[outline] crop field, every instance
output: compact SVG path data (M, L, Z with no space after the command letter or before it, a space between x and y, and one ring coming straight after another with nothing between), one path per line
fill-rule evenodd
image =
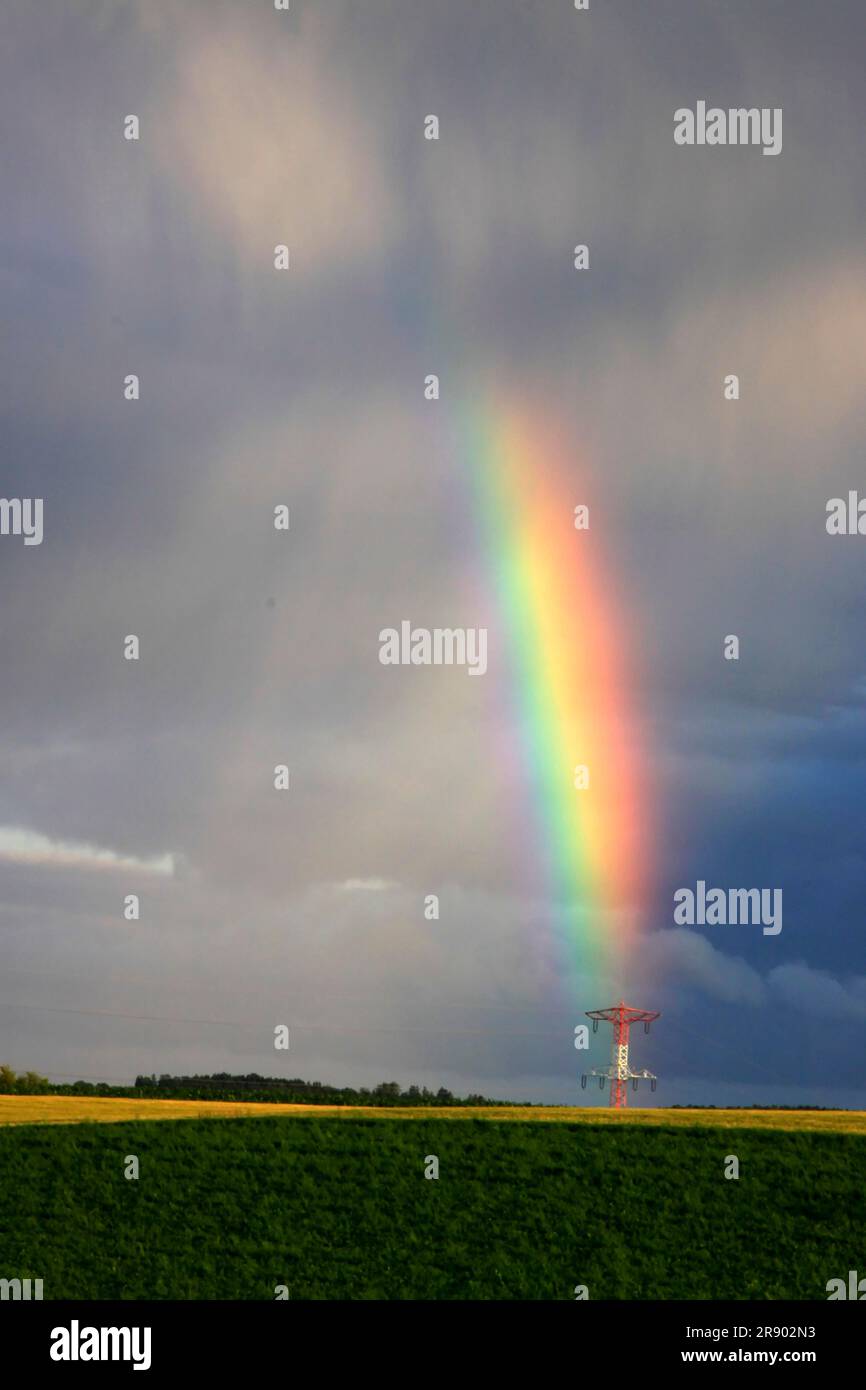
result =
M500 1106L466 1107L333 1106L296 1104L111 1098L52 1095L34 1096L0 1095L0 1125L123 1121L202 1118L311 1117L335 1119L408 1119L481 1120L599 1124L636 1124L687 1127L709 1125L713 1127L777 1129L866 1135L866 1111L723 1110L717 1109L680 1110L657 1108L613 1110L602 1107L560 1107Z
M42 1278L45 1298L274 1299L279 1285L297 1299L572 1299L583 1284L590 1299L826 1299L826 1281L863 1266L866 1249L866 1139L857 1134L731 1126L723 1112L706 1112L716 1120L671 1124L669 1112L632 1112L627 1123L611 1123L605 1111L561 1112L559 1124L508 1113L508 1120L453 1111L464 1123L423 1112L401 1124L376 1123L376 1119L401 1117L386 1109L370 1117L306 1115L279 1106L280 1115L243 1120L179 1119L172 1125L123 1120L120 1101L85 1100L80 1106L100 1105L113 1124L84 1122L81 1109L54 1117L79 1123L9 1124L0 1130L0 1277ZM196 1102L126 1102L173 1113L199 1114L208 1107ZM723 1176L731 1154L739 1159L738 1179ZM37 1100L3 1097L8 1122L10 1100L20 1109ZM125 1178L131 1155L138 1159L139 1177ZM424 1177L436 1157L439 1177ZM249 1115L253 1106L222 1107Z

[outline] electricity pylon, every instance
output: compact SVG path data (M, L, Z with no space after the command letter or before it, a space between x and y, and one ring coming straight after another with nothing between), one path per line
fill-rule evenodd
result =
M593 1020L593 1031L597 1032L599 1020L610 1021L613 1025L613 1036L610 1067L604 1070L594 1069L587 1075L598 1077L602 1090L606 1079L610 1084L610 1107L622 1108L627 1106L627 1084L630 1079L635 1090L640 1080L650 1080L651 1090L655 1092L657 1077L647 1070L633 1071L629 1065L629 1031L632 1023L643 1022L645 1031L649 1033L650 1023L660 1017L660 1013L633 1008L621 1001L618 1005L603 1010L589 1011L585 1014ZM581 1079L582 1088L586 1088L587 1076L586 1072Z

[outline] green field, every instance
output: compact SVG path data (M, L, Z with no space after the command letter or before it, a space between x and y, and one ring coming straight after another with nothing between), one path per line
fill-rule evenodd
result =
M866 1267L866 1140L854 1135L751 1130L427 1119L385 1124L374 1119L262 1118L97 1124L9 1126L0 1130L0 1277L43 1278L45 1298L272 1299L276 1285L287 1285L291 1299L572 1299L577 1284L587 1284L590 1299L826 1299L826 1280ZM739 1156L740 1179L722 1177L727 1154ZM140 1158L139 1180L122 1176L126 1155ZM439 1157L439 1180L424 1179L425 1156Z

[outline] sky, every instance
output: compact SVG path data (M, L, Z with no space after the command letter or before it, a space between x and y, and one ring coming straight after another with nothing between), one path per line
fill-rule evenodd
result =
M516 1100L606 1104L606 1094L580 1090L581 1071L607 1065L607 1038L577 1053L574 1026L620 996L663 1015L631 1059L660 1077L642 1103L866 1105L863 1077L866 697L865 537L827 534L827 500L866 488L866 200L862 14L855 0L596 0L582 13L565 0L292 0L288 13L263 0L6 0L0 20L4 209L0 263L3 498L43 498L43 543L0 535L0 1062L58 1077L129 1082L138 1072L262 1072L361 1086L391 1079ZM637 818L650 860L637 933L610 978L566 969L564 943L617 934L618 922L545 886L530 767L517 772L508 625L492 599L475 492L478 463L458 421L479 405L538 422L538 488L548 467L541 437L555 426L575 502L591 499L591 526L622 621L616 625L645 776ZM489 629L489 670L381 665L379 633L401 624ZM697 105L782 109L783 148L676 145L674 112ZM782 890L784 927L676 925L673 894L697 885ZM140 919L124 919L125 895L139 895ZM739 661L723 658L726 635L740 637ZM277 764L290 767L289 791L274 790ZM272 1045L279 1024L291 1029L287 1054ZM291 248L288 272L273 266L278 244ZM288 532L273 527L279 504L291 508ZM140 400L124 399L129 373L140 377ZM124 659L126 635L139 636L139 660ZM589 247L589 269L574 269L575 245ZM439 400L423 395L428 373L440 377ZM139 139L123 138L127 115L139 116ZM567 633L599 616L570 612Z

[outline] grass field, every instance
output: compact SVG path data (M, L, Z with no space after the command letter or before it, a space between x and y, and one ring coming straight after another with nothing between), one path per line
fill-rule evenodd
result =
M0 1125L123 1121L202 1118L252 1118L266 1116L336 1118L483 1120L674 1126L777 1129L866 1135L866 1111L748 1111L708 1109L687 1111L658 1108L612 1110L602 1107L381 1107L302 1105L85 1097L0 1095Z
M552 1123L465 1117L462 1125L427 1113L400 1125L358 1116L300 1118L279 1106L280 1116L246 1120L179 1119L172 1125L125 1122L109 1109L114 1123L27 1124L0 1129L0 1277L42 1278L45 1298L273 1299L276 1285L287 1285L291 1299L573 1299L575 1285L587 1285L590 1299L826 1299L826 1281L866 1267L866 1140L856 1135L751 1128L714 1124L643 1125L639 1120L665 1112L633 1112L629 1123L611 1125L600 1110ZM725 1158L734 1153L740 1161L739 1180L724 1179ZM139 1157L139 1180L122 1176L128 1155ZM439 1158L439 1180L424 1179L429 1155ZM119 1107L125 1102L86 1100L80 1104Z

